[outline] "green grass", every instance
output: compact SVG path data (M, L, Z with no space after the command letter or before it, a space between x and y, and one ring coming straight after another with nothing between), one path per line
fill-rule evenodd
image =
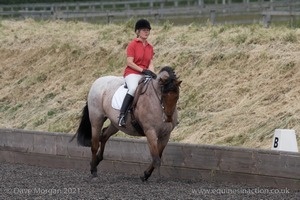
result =
M14 113L18 110L23 107L23 104L16 104L15 106L11 107L10 112Z
M36 119L35 119L33 123L34 127L37 127L44 124L48 119L47 116L44 116L40 117Z
M51 92L47 94L46 94L41 101L43 103L44 103L53 99L54 99L57 94L52 92Z

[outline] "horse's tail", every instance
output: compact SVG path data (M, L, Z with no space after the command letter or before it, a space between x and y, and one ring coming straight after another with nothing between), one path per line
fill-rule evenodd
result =
M91 139L92 135L91 124L89 117L89 113L88 104L85 104L87 105L83 108L81 121L76 133L77 137L77 141L79 145L84 146L91 146Z

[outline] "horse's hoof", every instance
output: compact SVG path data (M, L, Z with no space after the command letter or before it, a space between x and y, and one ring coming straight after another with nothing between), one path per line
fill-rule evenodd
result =
M98 180L98 177L97 172L91 172L90 181L92 182Z
M97 172L98 171L91 171L91 177L94 178L98 177Z
M142 182L146 182L148 179L146 177L142 176L140 176L140 180L141 178Z
M148 179L151 175L151 173L147 172L146 170L144 173L144 176L140 176L141 180L144 182L148 180Z
M90 177L89 181L92 182L98 182L98 177L90 176Z

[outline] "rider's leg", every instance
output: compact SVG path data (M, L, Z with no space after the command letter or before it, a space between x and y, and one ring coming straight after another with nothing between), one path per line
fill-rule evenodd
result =
M133 95L132 97L131 95L127 93L124 99L120 112L118 124L120 126L124 126L126 125L125 114L129 107L133 99Z
M135 91L138 85L139 80L144 76L136 74L135 74L131 74L125 77L125 81L127 85L128 89L128 93L126 95L121 108L120 113L118 124L120 126L125 126L126 124L125 115L131 103L132 103Z

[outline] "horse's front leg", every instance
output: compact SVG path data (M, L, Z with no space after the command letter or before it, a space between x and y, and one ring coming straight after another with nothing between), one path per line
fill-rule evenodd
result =
M153 160L151 164L148 169L144 172L144 176L141 176L142 181L147 181L147 180L151 175L154 169L156 168L159 170L160 170L161 162L161 158L164 150L169 140L170 136L170 134L168 134L163 137L161 137L158 139L154 140L154 138L153 138L150 140L148 138L148 143L150 148L150 150ZM157 158L156 154L158 151L158 156ZM160 177L160 171L158 171L159 175ZM151 144L149 141L152 141ZM155 140L157 142L154 142ZM157 151L156 150L157 148Z
M158 144L158 139L155 131L148 131L150 132L146 133L148 143L150 151L152 157L152 161L150 165L144 172L143 176L140 177L142 181L147 181L149 177L150 177L152 173L155 168L159 168L161 164L161 160L160 155Z

